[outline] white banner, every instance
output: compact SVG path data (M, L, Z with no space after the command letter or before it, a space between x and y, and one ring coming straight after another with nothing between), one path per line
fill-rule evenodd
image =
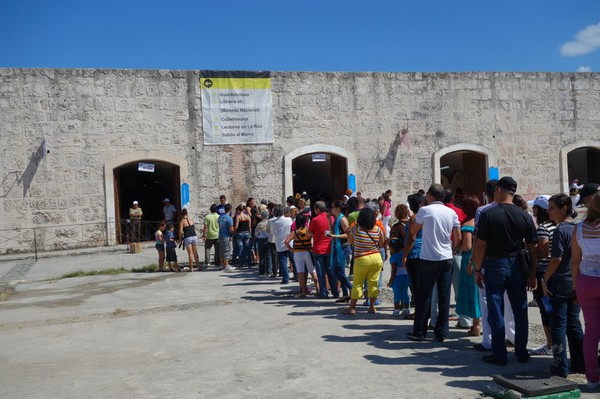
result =
M272 120L272 110L271 81L269 72L220 71L200 71L200 78L204 140L204 145L273 143L274 138Z

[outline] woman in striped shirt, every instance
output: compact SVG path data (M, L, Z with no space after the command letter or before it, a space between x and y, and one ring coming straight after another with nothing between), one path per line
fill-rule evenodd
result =
M376 313L375 305L375 301L379 293L378 286L379 277L383 266L383 260L380 253L380 248L383 248L385 244L385 232L375 224L376 220L374 212L369 208L362 208L358 216L357 223L352 227L348 236L348 242L354 246L354 282L351 294L350 306L342 313L354 315L357 301L363 294L363 283L367 280L369 304L369 313Z
M292 231L285 240L284 243L289 250L293 253L294 261L298 275L298 281L300 288L300 297L305 298L308 292L307 287L307 272L311 274L317 293L319 292L319 283L312 256L312 237L308 232L306 215L298 214L295 220L295 230ZM290 245L293 240L293 247Z

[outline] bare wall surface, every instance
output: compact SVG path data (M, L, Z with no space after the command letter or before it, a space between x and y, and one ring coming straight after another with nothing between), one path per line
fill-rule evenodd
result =
M218 146L204 146L198 71L74 69L0 69L0 229L74 224L86 222L109 223L114 215L114 189L110 184L115 159L123 159L134 154L150 154L158 161L175 160L188 170L181 180L191 185L191 212L202 215L222 192L235 204L249 196L280 201L287 196L284 156L302 147L339 148L352 155L359 189L368 196L375 196L391 187L397 200L439 178L439 158L449 150L471 149L485 154L489 166L498 166L501 175L510 174L519 182L519 191L528 199L540 193L554 193L566 189L566 152L582 146L600 147L600 81L595 73L342 73L272 72L273 111L275 140L273 144ZM406 126L410 132L402 137L397 133ZM43 139L50 152L42 155Z

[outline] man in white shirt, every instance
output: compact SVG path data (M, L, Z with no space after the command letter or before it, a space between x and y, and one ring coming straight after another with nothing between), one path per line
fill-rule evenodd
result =
M443 342L449 331L449 316L450 294L453 266L452 235L457 242L461 239L460 224L456 212L444 205L442 201L444 197L444 187L439 184L432 184L426 194L428 206L421 207L416 216L416 223L412 225L406 246L410 248L418 232L423 229L423 239L418 270L419 287L415 305L415 316L412 333L407 334L407 338L416 341L422 341L426 338L431 300L434 287L437 282L438 302L438 315L435 325L434 334L436 342Z
M278 256L281 277L282 277L281 284L289 284L289 274L287 262L288 260L288 249L284 242L287 237L290 233L292 222L291 218L283 216L283 208L278 205L273 210L273 218L270 219L266 229L272 234Z
M164 206L163 207L163 216L164 220L168 223L173 223L175 219L176 210L175 206L171 203L169 198L165 198L163 201Z

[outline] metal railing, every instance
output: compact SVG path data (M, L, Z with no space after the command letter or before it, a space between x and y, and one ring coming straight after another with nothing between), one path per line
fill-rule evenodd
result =
M30 254L37 260L39 253L89 248L133 243L133 233L130 219L121 219L118 223L113 219L106 222L97 222L61 225L54 225L25 228L0 229L0 260L3 255ZM154 241L154 234L161 221L153 221L141 220L140 241ZM197 234L201 236L201 224L197 223ZM178 223L175 223L175 232L178 233Z

